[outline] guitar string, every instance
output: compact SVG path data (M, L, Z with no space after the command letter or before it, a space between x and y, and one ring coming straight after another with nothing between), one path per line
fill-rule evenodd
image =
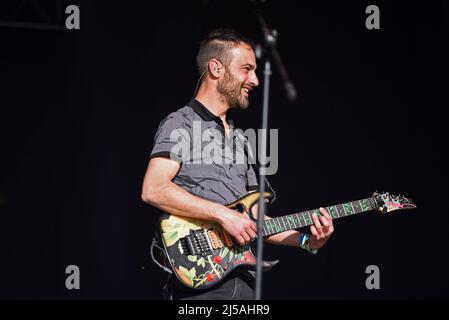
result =
M377 200L373 198L364 198L366 199L357 200L347 203L324 207L324 208L337 207L342 207L344 214L341 216L337 209L337 213L338 217L333 219L345 217L355 214L362 213L367 211L371 211L376 209L376 207L372 206L374 203L379 206L381 200ZM289 222L287 217L295 215L301 216L307 224L304 224L299 220L300 225L293 228L289 227L283 228L281 225L281 229L285 229L284 231L289 230L296 229L313 225L313 223L308 224L304 216L306 215L310 215L311 212L312 214L319 209L315 209L311 210L305 211L289 214L284 216L277 217L273 217L272 219L266 221L265 223L269 222L267 221L275 220L279 222L278 220L285 219ZM346 213L343 206L346 204L354 203L364 201L366 200L370 201L372 202L368 210L364 210L360 206L360 211L356 210L352 213ZM268 234L273 234L272 231L271 233L267 228ZM298 223L293 220L294 224ZM276 223L273 221L269 223ZM274 232L277 233L279 232Z

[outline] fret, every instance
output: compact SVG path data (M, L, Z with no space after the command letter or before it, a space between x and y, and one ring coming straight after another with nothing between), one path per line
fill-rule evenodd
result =
M310 225L313 224L312 220L308 211L306 212L304 212L303 215L305 219L306 225Z
M284 231L288 229L285 222L285 217L283 217L285 216L281 217L281 220L284 226L285 227L281 230Z
M282 232L284 228L282 224L282 217L278 217L277 219L279 226L279 231L277 232Z
M285 217L288 227L287 231L288 230L294 229L294 228L291 223L290 217L289 216L285 216Z
M276 232L277 227L275 222L275 218L274 218L270 220L271 227L272 229L271 233L273 234L277 233Z
M355 213L360 213L362 211L360 205L359 201L355 201L353 202L352 202Z
M286 226L286 230L288 230L292 229L290 223L289 218L288 220L288 216L284 216L284 218Z
M297 213L295 213L295 217L298 224L298 228L301 228L302 227L301 218Z
M286 227L285 230L291 230L292 228L290 225L290 221L288 220L288 216L284 216L285 226Z
M288 216L283 216L283 218L285 226L286 226L284 231L287 230L291 229L290 226L288 218Z
M281 229L280 231L282 232L286 229L285 222L283 218L284 217L280 217L280 222L281 222L283 223L279 225L281 225Z
M267 221L265 221L264 224L263 231L263 235L265 236L269 234L268 225Z
M268 234L267 225L265 222L263 228L262 232L265 236L266 235Z
M343 208L342 205L338 205L336 206L339 218L343 216L346 216L346 213Z
M269 223L270 227L270 234L274 234L276 233L274 224L273 220L270 220L270 225Z
M294 214L293 216L296 220L296 225L297 227L295 228L301 228L302 224L301 226L301 220L297 214Z
M271 220L267 220L266 224L268 225L269 233L272 234L274 233L274 228L272 222L273 224L273 219L269 219Z
M303 227L307 226L307 223L305 215L302 213L300 215L300 219L302 219L303 223L302 221L302 225Z
M299 219L297 215L295 213L293 216L292 214L293 221L294 219L296 228L300 228L301 226L300 220Z
M313 215L315 212L315 210L309 210L308 212L308 216L309 215L311 220L311 224L314 224Z
M269 232L268 228L268 224L266 220L264 223L264 227L263 230L264 228L263 232L264 236L268 234Z
M284 220L283 222L283 217L278 217L278 221L280 228L280 232L281 232L285 229Z
M356 213L354 209L353 203L351 200L350 204L352 209L352 213L351 211L352 215L354 213Z
M289 226L290 231L291 229L295 229L296 227L295 220L294 222L293 216L289 215L290 216L286 216Z
M279 218L275 218L274 221L274 225L276 228L276 233L282 232L280 231L282 230L281 223L279 222ZM276 226L276 222L278 223Z
M272 219L271 221L270 219L272 231L270 232L273 234L275 234L277 229L276 222L275 224L275 219Z
M329 206L331 207L327 207L327 210L330 214L332 218L333 219L337 219L339 217L338 214L337 210L335 206Z
M269 232L269 234L273 234L274 232L272 231L274 231L272 223L272 219L265 221L266 224Z
M299 214L294 213L296 214L292 214L293 219L296 218L296 223L297 227L295 228L300 228L301 226L301 220L299 220L298 215Z
M362 211L367 211L371 210L372 207L371 206L369 202L369 199L364 199L359 201L361 204Z
M307 226L308 224L308 220L306 214L306 212L302 212L301 214L300 212L301 217L304 221L304 226Z
M301 213L297 213L296 215L300 223L300 226L303 227L307 224L306 223L302 214Z
M350 203L344 203L343 205L343 209L345 213L345 215L349 215L353 213L352 210L352 205L351 207Z
M298 226L295 220L294 221L294 216L292 215L289 216L290 222L291 222L293 226L292 229L294 229L298 228Z

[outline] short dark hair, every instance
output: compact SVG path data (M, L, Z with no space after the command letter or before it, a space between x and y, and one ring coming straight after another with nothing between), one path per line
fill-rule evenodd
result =
M228 53L229 50L236 47L242 43L249 45L254 49L254 43L248 38L232 29L218 29L211 32L201 43L196 59L199 74L202 75L207 70L208 64L211 59L217 59L225 65L227 65L231 62L231 58Z

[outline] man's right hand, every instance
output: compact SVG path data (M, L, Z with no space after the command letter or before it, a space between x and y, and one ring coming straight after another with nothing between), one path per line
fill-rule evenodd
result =
M151 159L146 173L142 190L142 200L170 214L209 221L216 221L241 245L248 243L255 239L257 230L254 222L246 215L230 209L222 205L196 196L183 189L172 182L180 168L180 164L174 160L161 157L156 157Z
M256 224L245 214L240 213L227 207L223 207L222 211L217 218L222 227L232 236L236 239L239 244L242 245L249 244L252 240L256 238L256 234L257 230Z

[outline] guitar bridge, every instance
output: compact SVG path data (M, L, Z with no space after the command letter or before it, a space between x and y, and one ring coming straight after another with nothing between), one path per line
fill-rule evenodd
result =
M204 230L191 230L189 235L185 236L185 242L187 249L185 253L188 255L200 255L204 257L205 256L211 253L212 253L209 243L208 239L206 238L206 234Z

